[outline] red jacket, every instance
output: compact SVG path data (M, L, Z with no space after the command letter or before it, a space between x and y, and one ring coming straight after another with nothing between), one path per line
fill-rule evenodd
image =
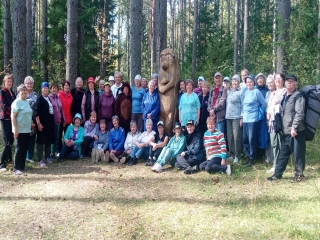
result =
M71 110L71 106L72 104L73 98L70 92L67 95L62 89L58 94L59 97L62 104L63 111L65 118L65 123L67 124L71 124L72 120Z

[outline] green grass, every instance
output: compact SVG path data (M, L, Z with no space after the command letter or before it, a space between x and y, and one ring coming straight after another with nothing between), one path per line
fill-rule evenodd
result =
M258 163L251 170L236 164L232 168L233 174L229 177L221 174L211 175L204 173L185 175L166 166L165 172L156 174L141 163L132 167L119 164L93 164L87 159L65 162L61 165L55 164L44 169L28 164L32 169L23 176L16 177L9 171L0 173L0 217L2 225L0 229L0 239L170 239L313 239L320 239L320 174L319 169L320 161L320 130L314 142L308 142L307 153L306 180L299 183L291 183L291 163L289 163L283 180L268 183L266 170L270 167ZM213 179L219 178L219 183L213 184Z

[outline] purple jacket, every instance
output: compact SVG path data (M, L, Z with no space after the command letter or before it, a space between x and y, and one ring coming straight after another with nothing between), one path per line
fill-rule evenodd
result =
M56 125L60 125L60 124L65 122L65 119L63 111L62 104L58 96L58 95L49 94L49 96L48 96L50 101L53 106L54 116L54 124Z
M99 98L99 115L98 119L104 119L108 121L110 121L111 120L114 113L114 106L115 100L113 95L111 91L110 94L111 95L106 95L105 93L101 94Z

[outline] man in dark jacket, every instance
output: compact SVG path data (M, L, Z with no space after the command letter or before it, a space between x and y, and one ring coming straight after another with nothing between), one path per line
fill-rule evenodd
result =
M304 177L303 173L305 166L305 158L306 144L305 139L304 116L305 100L303 96L300 92L296 90L297 82L297 78L293 75L288 75L285 82L287 91L281 103L282 107L282 125L283 136L281 144L280 154L279 159L276 164L275 172L274 172L273 176L266 178L271 181L274 180L281 179L284 172L286 168L290 155L292 154L294 159L295 173L293 180L295 182L301 181Z
M177 162L176 161L175 167L179 169L183 169L185 174L190 174L194 173L198 171L198 165L204 161L204 157L203 142L202 137L200 132L195 130L195 123L193 120L189 120L186 125L187 132L186 137L186 146L185 151L184 151L180 154L178 154L176 158Z

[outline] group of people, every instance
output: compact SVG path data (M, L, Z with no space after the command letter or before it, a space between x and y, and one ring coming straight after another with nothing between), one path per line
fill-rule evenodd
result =
M280 179L285 170L290 154L294 154L296 173L294 181L302 181L305 162L305 148L303 119L304 97L296 90L297 77L280 73L266 77L260 72L256 77L244 68L240 76L236 74L231 78L222 76L221 72L216 72L213 76L214 85L212 89L209 82L199 76L197 89L191 80L180 80L179 85L178 108L179 114L173 130L175 135L169 139L170 132L166 134L163 121L159 121L160 109L160 100L158 94L158 74L153 74L149 82L136 74L132 88L128 82L122 82L121 73L117 72L106 81L91 77L87 81L87 91L83 87L82 78L76 78L75 88L70 89L70 81L64 81L60 92L58 84L41 83L41 96L33 91L34 80L31 76L26 77L24 83L17 88L17 98L13 90L13 75L5 75L0 95L1 120L4 144L1 160L0 170L5 170L8 162L12 161L11 149L14 137L17 141L14 164L14 173L18 175L23 173L25 166L25 160L32 161L36 141L38 163L40 167L46 167L55 157L59 163L64 159L77 159L88 155L94 163L114 161L129 165L136 165L139 159L146 159L146 165L156 172L161 172L164 165L168 163L189 174L202 170L210 173L219 172L231 174L231 166L226 164L226 160L238 163L242 155L244 147L246 160L242 163L250 168L257 159L266 156L266 161L274 165L267 171L274 174L268 180ZM277 114L282 114L283 128L282 132L275 132L274 121Z

